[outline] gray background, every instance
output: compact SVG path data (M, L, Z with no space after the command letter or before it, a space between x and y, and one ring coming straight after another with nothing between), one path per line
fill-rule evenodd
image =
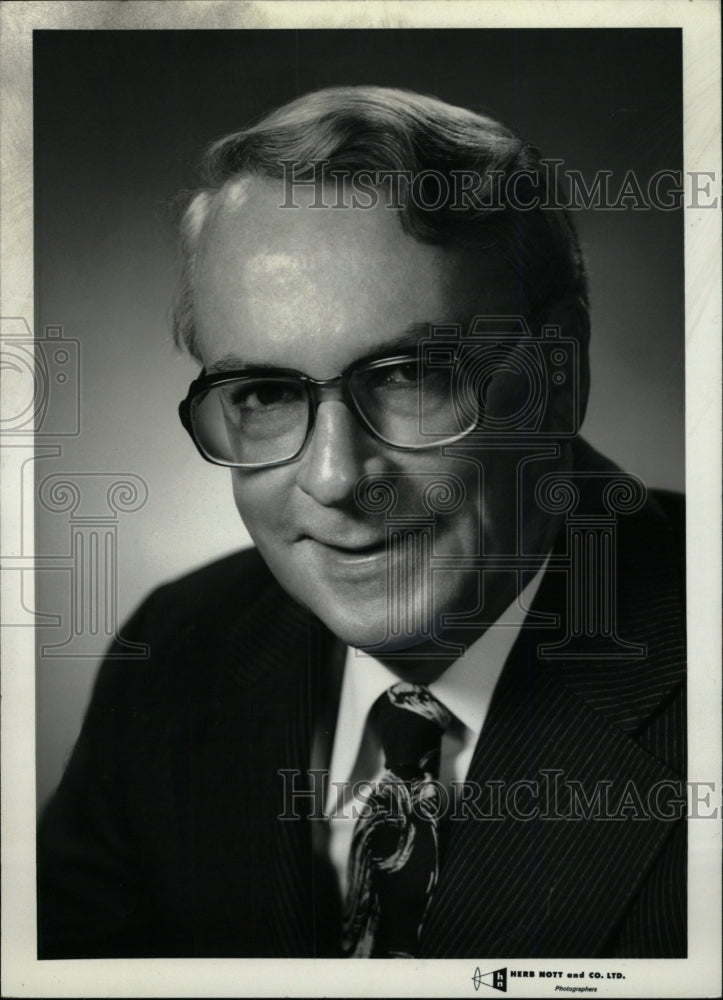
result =
M596 170L610 169L618 182L632 168L644 184L657 169L682 169L682 92L679 30L598 29L470 30L269 31L43 31L34 33L36 333L52 323L80 342L81 368L77 389L83 415L80 435L63 440L61 457L37 460L36 481L55 472L131 472L146 480L150 498L142 510L119 517L118 616L121 621L156 584L247 543L248 538L233 505L227 473L201 462L177 420L176 407L197 367L173 350L167 319L175 272L174 234L169 219L168 198L198 181L194 168L206 143L299 94L325 85L369 83L405 87L495 115L541 149L591 179ZM592 392L584 434L595 445L651 486L684 488L683 212L592 211L575 213L589 267L593 313ZM90 645L87 657L39 657L37 677L38 797L42 803L57 781L78 730L98 660ZM40 643L60 642L67 631L71 576L55 570L37 573L36 609L63 615L61 627L38 629ZM69 516L37 507L36 555L61 556L69 552Z

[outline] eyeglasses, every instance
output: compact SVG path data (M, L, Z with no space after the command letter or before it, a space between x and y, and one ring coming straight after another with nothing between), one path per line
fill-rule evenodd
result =
M259 368L200 375L190 386L187 396L179 405L179 416L203 458L218 465L249 469L266 468L290 463L302 453L313 430L317 408L324 397L342 399L370 435L393 449L412 451L434 448L457 440L474 430L481 416L481 401L476 397L470 406L469 393L464 393L459 366L431 363L415 354L405 354L352 365L334 379L318 380L295 370Z

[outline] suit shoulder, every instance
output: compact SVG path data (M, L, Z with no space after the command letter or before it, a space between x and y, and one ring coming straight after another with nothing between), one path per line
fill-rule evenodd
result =
M686 504L685 495L681 492L659 489L652 489L649 494L653 502L657 505L672 531L679 535L684 536L685 532L685 522Z
M645 501L630 517L626 514L620 518L621 527L629 523L636 533L642 533L652 539L666 537L669 543L673 539L684 552L685 526L685 497L683 493L661 488L646 488L644 491ZM601 474L615 478L618 474L625 476L627 472L594 448L584 438L577 438L573 443L573 475L580 473L584 476L592 474L593 478Z
M641 542L647 542L648 547L664 545L671 560L680 566L684 566L686 546L685 499L684 494L672 491L659 489L649 489L646 502L634 526L639 533Z
M217 560L158 587L146 597L122 629L122 635L128 640L147 644L152 650L148 663L157 662L162 652L171 649L188 654L193 650L209 652L217 647L230 627L239 622L252 620L258 603L266 598L273 603L276 591L282 592L257 550L246 549ZM123 642L112 647L108 659L115 660L122 658Z
M214 680L228 656L228 645L234 635L244 637L254 628L260 606L282 607L283 593L256 549L247 549L217 560L160 586L149 594L122 628L104 659L94 686L93 712L98 715L98 706L105 705L112 711L127 703L126 718L172 716L184 691L195 690L199 705L213 687ZM129 652L129 644L139 652Z
M209 602L216 606L226 593L232 598L237 587L242 586L251 595L260 593L273 584L274 579L257 549L249 548L234 553L205 565L164 584L155 590L151 596L157 600L166 601L173 603L182 600L185 604Z

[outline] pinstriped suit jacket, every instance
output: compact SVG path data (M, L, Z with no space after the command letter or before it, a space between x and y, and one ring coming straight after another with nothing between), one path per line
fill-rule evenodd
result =
M326 668L338 657L340 644L320 623L284 594L254 550L225 559L155 592L127 625L125 637L151 644L151 659L143 663L109 659L101 669L80 738L57 793L46 810L39 829L39 953L41 957L178 956L334 956L338 947L339 909L328 871L312 849L311 819L284 821L282 769L307 769L318 702L326 690ZM467 777L484 791L467 815L445 820L440 880L423 929L420 954L430 957L683 957L686 953L686 827L671 801L685 777L685 634L682 502L672 494L655 494L637 514L620 519L616 587L618 632L622 639L647 646L645 659L541 659L539 643L553 643L563 634L548 626L565 605L565 573L548 570L533 607L532 628L523 629L504 669ZM518 785L517 815L509 815L492 790L532 781L556 789L556 798L526 799L530 785ZM588 452L582 458L589 469L605 462Z

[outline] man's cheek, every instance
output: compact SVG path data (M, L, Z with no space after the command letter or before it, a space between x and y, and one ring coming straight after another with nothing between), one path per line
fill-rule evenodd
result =
M479 555L492 551L501 551L515 538L516 510L515 494L517 470L514 462L500 451L477 451L470 449L466 454L466 460L455 471L464 484L463 501L458 509L437 522L444 525L445 533L456 537L462 555Z
M273 529L278 532L281 528L282 492L280 484L272 482L270 473L275 470L266 470L255 472L247 472L235 469L232 474L233 495L237 509L249 532L256 541L256 535Z

